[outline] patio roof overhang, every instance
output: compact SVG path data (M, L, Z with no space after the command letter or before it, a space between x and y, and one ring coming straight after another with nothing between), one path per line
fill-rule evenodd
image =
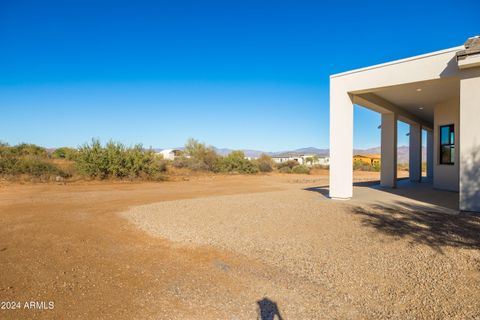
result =
M459 96L460 88L460 72L466 72L459 69L456 53L466 48L461 46L427 54L391 62L337 74L330 76L331 90L340 90L348 92L353 103L360 105L381 113L392 112L398 114L398 119L409 124L416 123L427 129L433 129L434 105Z

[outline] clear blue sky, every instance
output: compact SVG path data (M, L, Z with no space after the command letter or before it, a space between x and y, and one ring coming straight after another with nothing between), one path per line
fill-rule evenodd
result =
M105 140L112 139L129 144L140 142L147 146L160 147L181 146L190 136L220 147L261 149L267 151L282 150L308 146L328 147L329 94L328 89L330 74L459 45L468 37L480 33L479 1L340 1L163 1L38 1L0 0L0 140L13 144L25 141L47 146L77 146L95 137ZM379 145L379 115L361 108L355 108L355 148L365 148ZM399 144L406 144L406 126L400 126Z

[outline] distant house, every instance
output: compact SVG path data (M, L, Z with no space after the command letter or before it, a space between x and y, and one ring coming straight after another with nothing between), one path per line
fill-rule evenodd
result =
M289 161L296 161L300 164L303 164L303 160L301 157L301 155L297 155L286 153L282 154L280 154L272 156L272 160L276 163L281 163Z
M328 166L330 162L329 161L329 157L327 156L322 156L314 154L309 154L311 155L302 155L301 157L303 160L303 164L310 166L317 165Z
M366 154L364 155L354 155L353 158L353 162L361 162L368 165L375 166L380 166L381 162L381 156L378 154Z
M156 153L163 156L163 159L167 160L171 160L173 161L174 159L182 154L182 151L178 149L166 149Z
M317 165L329 165L329 156L321 156L313 154L306 154L308 155L301 154L287 153L281 154L272 156L272 160L276 163L281 163L289 161L295 161L302 165L312 166Z

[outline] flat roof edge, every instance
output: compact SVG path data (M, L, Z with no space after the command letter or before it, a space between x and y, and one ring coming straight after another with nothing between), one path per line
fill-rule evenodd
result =
M403 63L415 60L423 59L434 56L446 53L460 51L466 48L462 45L460 46L454 47L437 51L424 54L396 60L370 66L351 70L336 74L330 75L330 78L334 78L361 72L379 68L386 67L392 65Z

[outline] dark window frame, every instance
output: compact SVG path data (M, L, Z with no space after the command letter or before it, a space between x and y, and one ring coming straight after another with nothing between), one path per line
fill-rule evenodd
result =
M454 124L450 124L446 125L441 125L439 128L439 140L440 144L439 151L439 164L444 165L454 165L455 163L455 128ZM443 128L448 128L448 143L443 143L442 134ZM450 151L450 160L448 161L444 161L443 153L444 151L444 147L448 148ZM451 160L452 156L452 149L453 151L453 161ZM453 140L452 137L452 132L453 134Z

